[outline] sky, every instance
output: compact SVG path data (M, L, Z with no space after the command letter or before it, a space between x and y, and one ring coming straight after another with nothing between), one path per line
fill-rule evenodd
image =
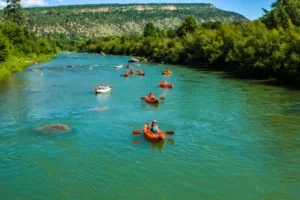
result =
M250 20L254 20L257 19L263 15L262 7L270 11L270 4L276 0L21 0L21 4L25 7L48 6L68 5L77 4L97 4L120 3L124 4L129 3L141 3L139 4L146 3L211 3L218 8L223 10L236 12L243 15ZM0 0L0 9L6 6L6 0Z

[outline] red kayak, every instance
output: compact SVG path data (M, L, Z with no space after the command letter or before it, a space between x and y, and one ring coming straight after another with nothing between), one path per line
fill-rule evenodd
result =
M161 82L159 84L160 87L167 88L172 88L173 86L171 83L169 84Z
M158 129L158 130L157 134L154 134L148 130L148 126L149 125L145 124L143 130L143 132L145 136L147 139L152 141L163 140L165 139L165 135L162 131Z
M145 96L145 100L149 103L159 103L159 99L154 97Z
M162 72L163 75L171 75L173 73L170 71L165 71L167 72Z

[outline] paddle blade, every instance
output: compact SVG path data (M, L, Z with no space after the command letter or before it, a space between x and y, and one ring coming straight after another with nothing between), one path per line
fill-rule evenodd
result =
M165 133L163 134L174 135L174 132L172 131L166 131L168 132L163 132Z
M114 88L114 86L109 86L109 88Z
M160 97L160 100L165 100L165 98L164 97Z
M145 100L145 97L141 97L142 100Z
M133 129L132 134L141 134L142 132L138 130L134 130Z

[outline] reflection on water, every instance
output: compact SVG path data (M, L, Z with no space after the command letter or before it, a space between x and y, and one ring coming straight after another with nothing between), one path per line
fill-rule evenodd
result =
M113 94L111 90L110 92L106 93L100 93L96 94L98 102L101 104L103 104L107 103L113 98Z
M97 107L89 108L88 111L96 112L100 112L109 110L111 108L107 106L103 106L101 107Z
M164 148L166 144L169 145L174 145L175 143L174 139L170 138L166 138L165 140L153 141L147 141L146 138L143 137L143 139L141 138L137 138L137 137L132 139L132 144L138 146L145 145L149 145L151 146L153 150L157 150L158 149L160 150Z

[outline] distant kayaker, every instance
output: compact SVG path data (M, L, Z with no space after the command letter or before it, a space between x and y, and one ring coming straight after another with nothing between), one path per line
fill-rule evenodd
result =
M131 73L133 74L134 72L132 68L130 72Z
M99 87L99 89L104 89L105 88L104 84L101 83Z
M152 92L153 91L151 91L148 96L150 98L155 98L155 97Z
M158 128L157 123L156 125L157 121L155 120L153 120L151 125L148 126L148 130L152 133L155 134L157 134L159 129Z
M164 79L162 82L163 84L167 84L167 83Z

